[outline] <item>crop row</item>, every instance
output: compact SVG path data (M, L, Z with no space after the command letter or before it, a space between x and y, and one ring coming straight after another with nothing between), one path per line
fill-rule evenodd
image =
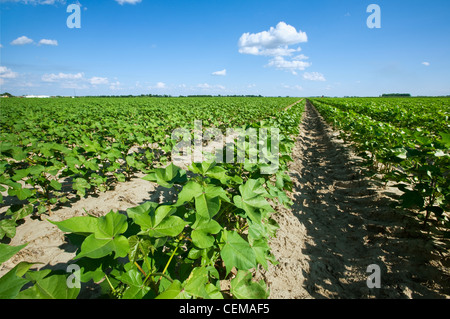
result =
M269 293L265 283L252 281L252 271L260 266L267 268L269 262L276 263L268 244L270 237L274 236L279 225L270 217L275 212L269 201L288 206L292 203L285 192L291 189L292 184L286 172L292 150L305 103L297 104L285 110L288 100L278 100L277 108L268 107L264 116L259 105L247 106L250 114L255 107L254 117L242 128L278 128L280 132L279 149L273 149L269 141L267 152L278 157L279 170L270 175L260 173L266 163L257 163L247 160L243 163L219 163L207 161L190 165L187 171L172 164L146 167L142 170L148 174L144 179L174 190L177 195L174 202L148 202L127 210L126 215L113 211L102 217L85 216L72 218L59 222L54 222L78 248L76 258L72 261L74 285L70 288L66 283L67 276L47 271L29 271L30 264L22 262L0 279L0 298L76 298L80 289L76 282L92 282L100 287L103 295L112 298L265 298ZM1 263L25 246L14 247L0 244ZM247 159L253 151L247 142L244 148ZM92 152L88 160L103 160ZM31 287L23 291L22 286L31 282ZM227 125L222 119L215 126ZM224 287L223 282L229 282L229 287ZM78 170L81 165L72 165ZM234 112L234 108L229 108L229 112Z
M433 214L438 225L450 227L448 213L450 209L450 144L449 99L390 99L366 98L364 99L312 99L313 104L329 123L343 132L342 137L353 144L355 148L365 160L366 164L377 172L382 172L384 182L392 181L404 193L400 198L400 204L405 208L412 208L419 212L418 216L423 219L425 226ZM449 236L448 232L444 232L443 236Z

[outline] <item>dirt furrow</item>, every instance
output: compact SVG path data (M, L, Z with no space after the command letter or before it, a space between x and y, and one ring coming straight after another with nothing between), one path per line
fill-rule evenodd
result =
M421 231L417 222L407 215L398 212L391 208L396 194L389 193L389 189L378 186L364 175L359 165L360 159L352 155L350 148L337 138L337 133L331 130L313 106L307 102L300 133L294 151L290 174L295 186L290 195L294 203L291 209L280 208L276 218L281 227L271 245L275 256L280 263L276 266L270 265L268 271L261 270L260 275L268 281L272 298L444 298L450 295L450 276L445 272L438 253L434 251L432 241ZM368 265L379 265L381 288L368 288L367 279L372 273L367 272Z

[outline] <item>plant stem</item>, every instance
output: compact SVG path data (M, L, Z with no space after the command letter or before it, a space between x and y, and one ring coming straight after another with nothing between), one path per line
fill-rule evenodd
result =
M165 267L160 278L158 280L159 282L167 270L175 254L179 247L179 245L181 241L180 242L179 241L175 250L174 250Z
M116 293L116 291L112 285L107 275L105 273L105 277L107 281L113 292L114 293Z

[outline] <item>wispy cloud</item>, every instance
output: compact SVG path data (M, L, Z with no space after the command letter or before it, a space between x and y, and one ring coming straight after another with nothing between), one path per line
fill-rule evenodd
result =
M303 78L306 80L313 81L326 81L326 80L323 74L317 72L313 72L309 73L310 72L306 72L303 74Z
M226 72L227 72L225 68L224 70L218 71L213 72L212 75L217 76L226 76Z
M215 89L221 90L225 90L226 89L225 86L221 85L211 85L207 83L202 83L197 85L197 88L208 90Z
M40 5L49 5L60 4L64 4L67 2L64 0L0 0L0 3L12 2L25 4Z
M284 57L280 56L275 56L277 57L272 58L267 65L267 66L272 67L274 67L279 70L283 70L288 71L295 75L297 74L297 71L302 71L306 69L307 67L311 66L311 63L303 61L299 59L286 60Z
M41 39L39 42L39 45L43 45L58 46L58 41L56 40L45 39Z
M84 78L84 73L69 74L65 73L59 73L57 74L44 74L41 79L45 82L55 82L63 80L80 80Z
M133 4L133 5L141 2L141 0L114 0L121 5L126 4Z
M104 85L109 84L109 82L108 78L104 77L93 77L89 79L90 84L95 85Z
M422 65L426 66L430 66L430 63L428 62L422 62Z

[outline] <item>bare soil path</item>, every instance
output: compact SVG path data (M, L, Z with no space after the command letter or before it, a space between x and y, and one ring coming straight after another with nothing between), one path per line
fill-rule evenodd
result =
M414 219L391 208L395 194L389 189L378 186L363 175L358 165L359 161L322 119L320 115L308 100L293 156L294 161L290 168L290 174L295 186L291 195L294 204L291 209L280 208L276 219L280 226L277 236L271 243L272 251L279 261L277 266L270 265L268 271L263 270L257 275L267 280L273 298L450 298L450 273L442 255L435 250L434 243ZM381 289L369 289L366 282L369 274L366 267L374 263L380 267Z

